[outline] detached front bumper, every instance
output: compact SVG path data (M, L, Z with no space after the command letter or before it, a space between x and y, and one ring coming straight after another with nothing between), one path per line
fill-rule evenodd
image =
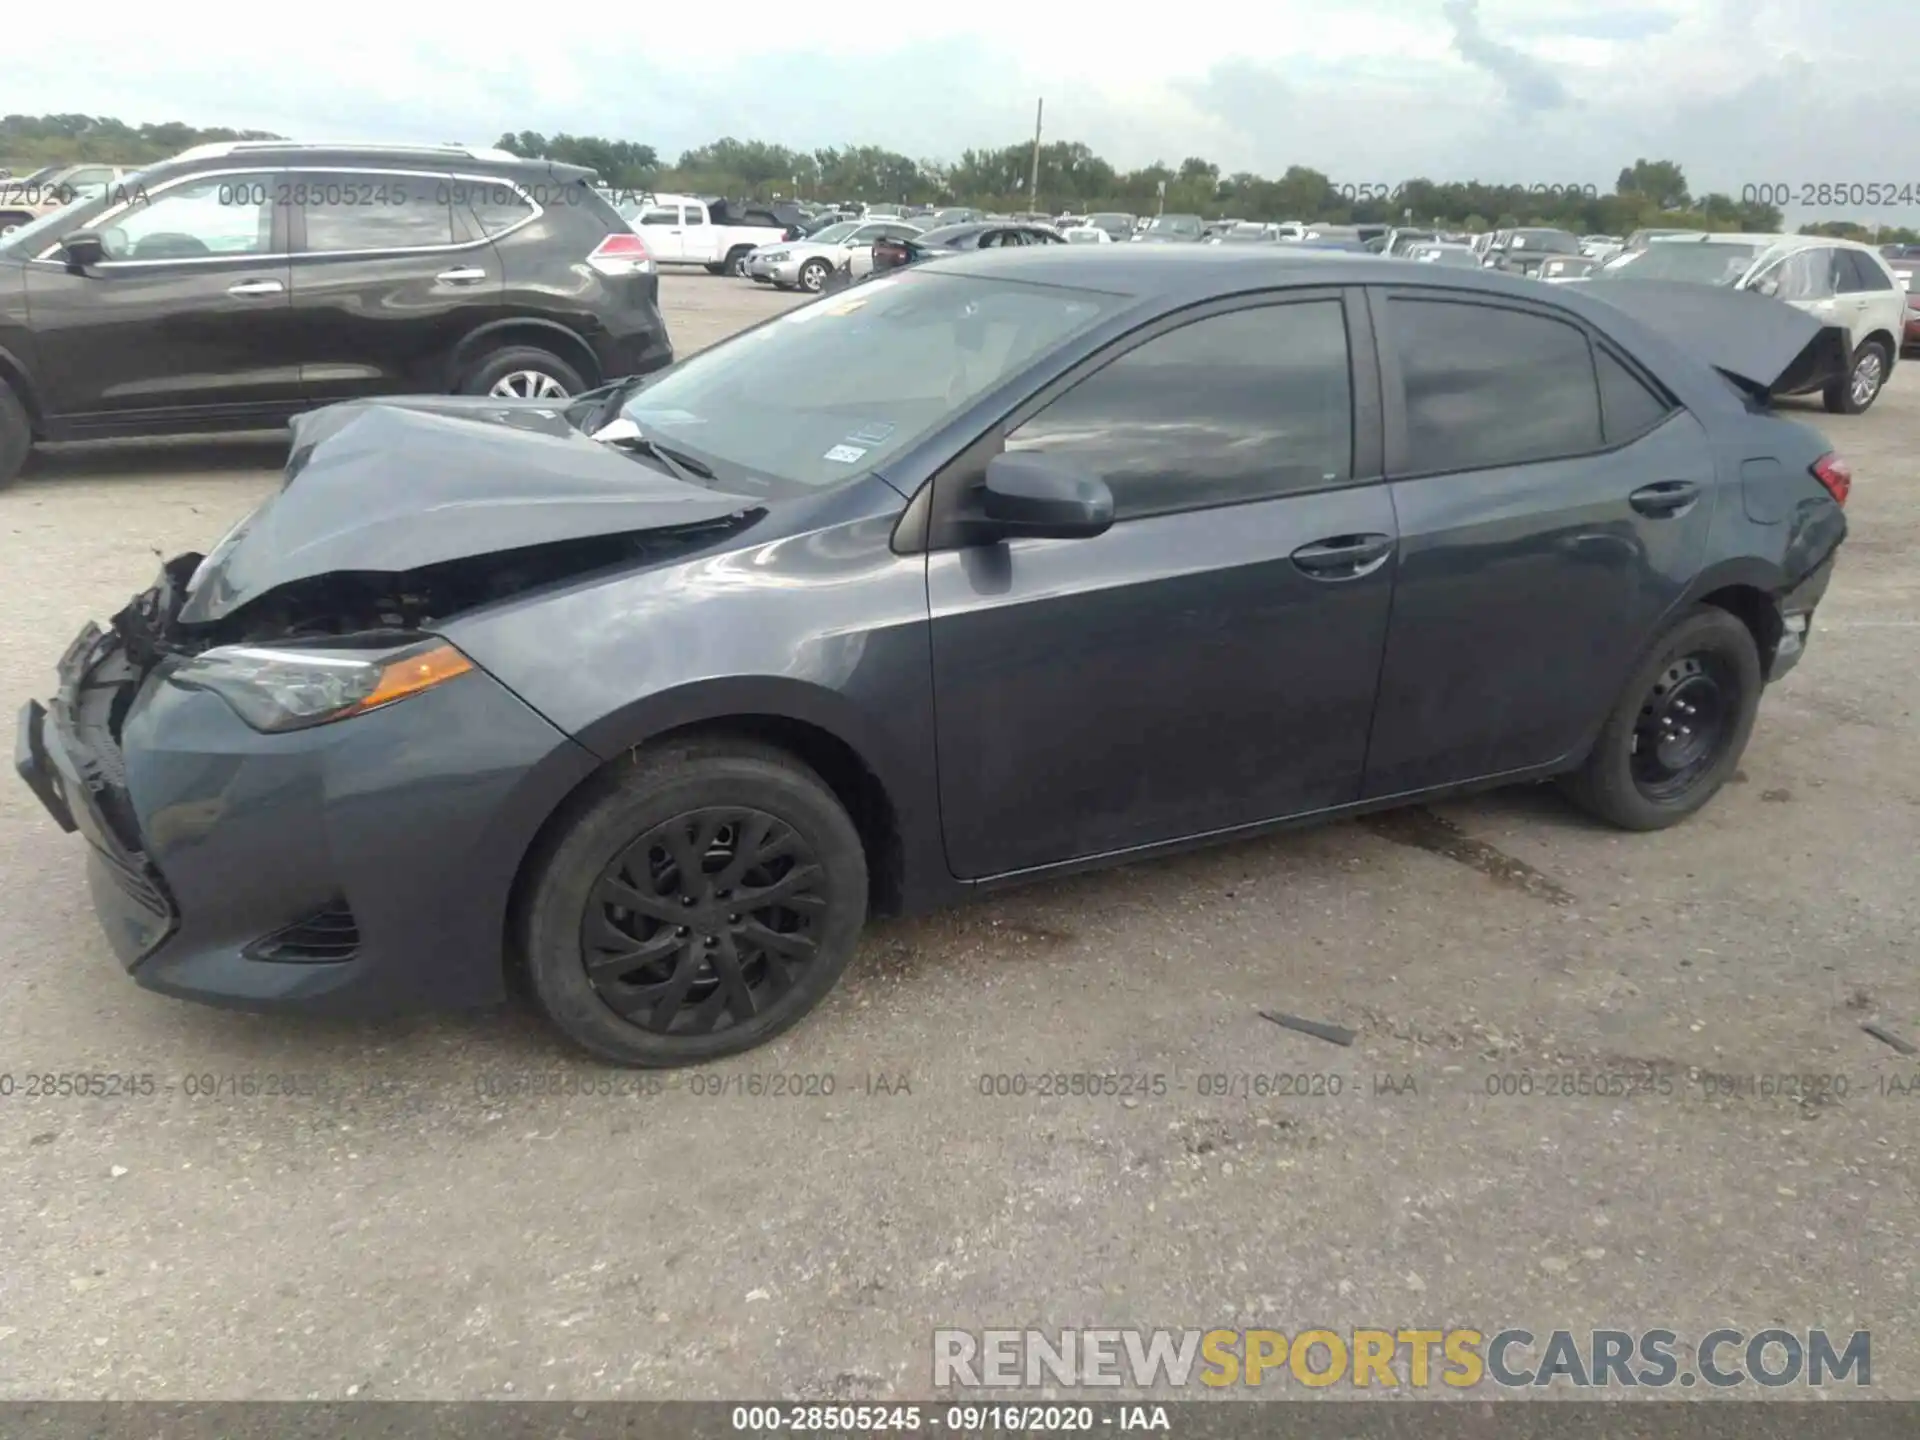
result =
M47 707L30 701L16 727L15 768L58 824L86 838L92 900L114 953L140 984L163 993L229 1007L362 1014L481 1005L504 999L506 906L522 859L553 805L598 764L594 758L481 669L365 716L282 735L253 731L219 696L170 681L174 660L139 668L120 633L88 625L60 663L60 692Z

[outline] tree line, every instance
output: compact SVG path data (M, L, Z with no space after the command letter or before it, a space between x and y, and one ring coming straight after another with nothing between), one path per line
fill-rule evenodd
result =
M1647 226L1774 232L1784 227L1780 209L1718 193L1693 194L1678 161L1638 159L1620 170L1613 184L1502 185L1388 176L1345 177L1296 164L1277 177L1223 170L1201 156L1122 171L1081 142L1053 141L1039 147L1037 184L1029 194L1035 158L1031 142L964 151L954 160L912 157L873 145L798 149L765 141L725 137L680 153L670 165L652 144L600 136L504 132L494 144L514 154L588 166L614 188L673 190L747 198L970 205L997 211L1191 213L1213 218L1433 225L1470 230L1547 224L1575 232L1622 235ZM104 116L0 116L0 159L14 168L82 160L137 164L160 160L191 145L222 140L283 138L264 131L197 128L178 123L130 125ZM1920 242L1920 232L1836 220L1802 228L1852 238Z

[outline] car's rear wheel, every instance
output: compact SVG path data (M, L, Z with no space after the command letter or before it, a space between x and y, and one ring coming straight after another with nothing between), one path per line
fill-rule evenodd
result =
M459 393L503 398L563 400L586 389L586 384L577 370L551 352L533 346L509 346L488 353L468 371L457 387Z
M20 398L4 380L0 380L0 487L4 487L15 478L23 467L32 443L32 430L30 418Z
M742 245L734 247L728 254L724 264L725 273L735 276L744 276L746 272L746 261L753 247Z
M853 953L867 912L868 870L859 835L844 809L815 772L781 751L743 741L694 739L643 751L609 775L573 809L544 847L524 912L523 941L529 987L541 1008L570 1039L602 1058L630 1066L669 1067L711 1060L756 1047L800 1020L829 992Z
M1702 605L1671 629L1629 680L1583 767L1562 781L1563 789L1586 811L1625 830L1648 831L1675 825L1704 806L1732 774L1750 737L1764 683L1759 651L1747 626L1730 612Z
M1851 414L1863 413L1875 402L1889 374L1889 359L1886 347L1876 340L1867 340L1854 353L1849 374L1844 380L1837 380L1828 385L1823 392L1823 404L1830 413Z
M801 288L810 293L817 293L823 290L832 269L831 265L824 259L816 258L808 261L801 267L798 278Z

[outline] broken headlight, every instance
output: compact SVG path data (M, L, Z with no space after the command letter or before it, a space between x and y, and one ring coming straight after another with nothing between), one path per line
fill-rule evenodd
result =
M249 726L265 732L290 731L327 723L380 708L448 681L475 668L457 648L435 637L417 642L378 648L235 645L212 648L192 658L169 675L174 683L219 694Z

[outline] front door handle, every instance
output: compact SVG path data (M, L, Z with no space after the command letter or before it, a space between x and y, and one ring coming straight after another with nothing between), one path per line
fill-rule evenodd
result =
M281 281L266 279L257 279L237 282L229 287L227 293L239 297L252 297L284 293L285 287Z
M1641 514L1656 518L1664 518L1681 514L1692 506L1699 497L1701 486L1689 481L1663 481L1645 486L1633 492L1628 499L1632 507Z
M477 267L462 267L441 272L435 277L438 282L453 284L471 284L487 279L487 270Z
M1305 545L1292 552L1291 559L1299 569L1314 579L1333 581L1359 578L1377 571L1392 555L1395 543L1392 536L1376 533L1332 537Z

